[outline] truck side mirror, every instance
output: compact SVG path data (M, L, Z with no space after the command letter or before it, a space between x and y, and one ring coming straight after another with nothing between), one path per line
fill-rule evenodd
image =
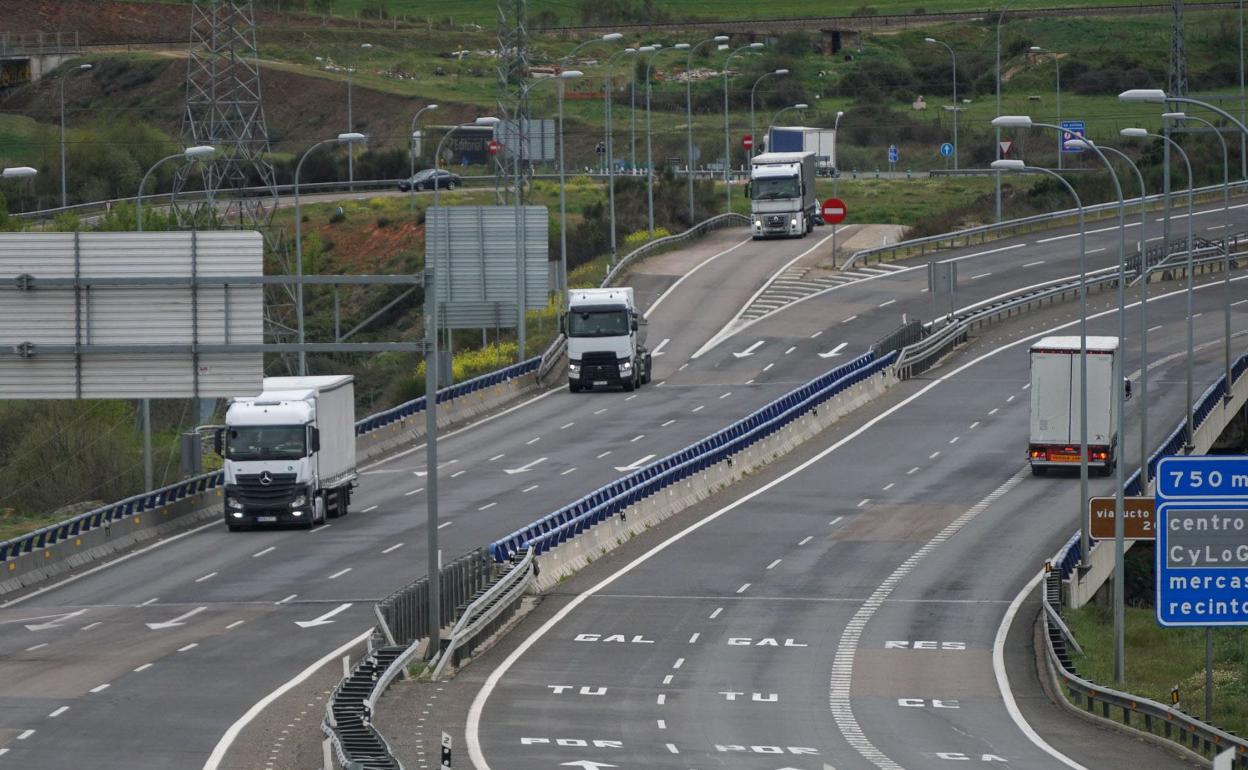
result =
M1126 400L1130 400L1132 396L1132 386L1130 378L1124 378L1124 384L1123 382L1124 392L1124 396Z
M745 195L747 199L751 197L751 192L752 186L750 182L747 182L745 186Z
M310 451L314 453L320 450L319 428L311 427L309 430L309 441Z
M568 331L568 315L566 312L560 314L559 319L559 326L560 330L563 334L567 335Z
M214 453L220 456L224 456L223 446L224 442L224 428L219 428L214 430L213 437L213 449Z
M639 325L638 320L634 317L631 322L631 330L636 333L639 329Z

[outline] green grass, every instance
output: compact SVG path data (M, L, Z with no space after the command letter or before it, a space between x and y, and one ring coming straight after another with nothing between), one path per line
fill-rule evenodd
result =
M1171 688L1178 684L1184 711L1203 718L1205 629L1165 629L1156 624L1153 609L1126 608L1125 654L1126 679L1123 685L1113 684L1112 665L1113 638L1111 614L1108 609L1089 605L1076 611L1065 611L1064 617L1086 654L1072 657L1082 677L1097 683L1136 694L1163 703L1170 703ZM1248 628L1221 628L1214 631L1214 725L1243 735L1248 728Z

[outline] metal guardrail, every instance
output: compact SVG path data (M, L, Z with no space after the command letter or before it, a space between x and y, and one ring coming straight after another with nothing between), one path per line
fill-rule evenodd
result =
M375 604L374 609L379 628L388 644L409 645L431 635L428 624L429 583L427 574L399 589ZM497 567L487 548L477 548L442 566L440 574L440 617L445 624L457 618L464 605L497 576Z
M376 693L376 683L406 655L408 649L395 645L371 649L371 639L369 652L354 665L348 675L337 685L327 701L321 730L330 739L339 765L348 770L404 770L383 736L372 726L372 716L364 703Z
M1067 219L1077 220L1079 209L1068 209L1001 222L978 226L948 233L903 241L888 245L858 251L849 257L841 269L850 271L860 259L866 265L873 256L877 261L883 261L883 254L890 254L894 259L899 252L924 254L928 252L986 242L990 235L1001 237L1020 234L1037 225L1048 225L1058 220ZM1084 206L1085 216L1117 210L1119 203L1113 202ZM1219 184L1196 188L1195 194L1201 196L1222 192L1223 186ZM1248 188L1248 182L1241 181L1230 184L1234 193ZM1149 195L1145 200L1150 204L1164 201L1164 194ZM1126 200L1126 206L1139 205L1139 197ZM1171 192L1172 197L1186 197L1186 192Z
M719 463L778 430L847 388L882 371L894 362L896 353L877 358L873 353L867 353L776 399L744 418L690 446L671 454L587 495L492 544L490 548L496 561L505 562L529 547L538 556L609 518L620 514L633 504L658 492L668 486Z
M536 576L535 554L530 548L508 571L463 610L450 635L431 675L434 681L440 679L450 663L460 664L461 652L472 655L479 641L495 631L512 615L521 597Z
M610 269L600 285L604 287L608 286L617 278L636 260L656 250L672 246L719 228L736 224L748 225L749 221L748 217L734 212L715 216L701 222L680 233L652 240L619 259Z

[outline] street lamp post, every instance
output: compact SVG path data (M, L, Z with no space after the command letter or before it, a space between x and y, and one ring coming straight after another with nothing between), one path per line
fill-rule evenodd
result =
M70 73L90 70L93 65L89 63L84 63L65 71L59 78L60 129L60 161L61 183L61 207L67 207L66 140L65 107L65 79Z
M305 340L303 302L302 240L301 203L299 192L299 182L302 165L309 155L318 148L331 143L346 144L349 148L366 141L365 135L354 132L344 132L333 138L320 141L309 148L300 158L296 166L293 181L293 189L295 208L296 287L297 339L300 346L298 358L300 376L307 376L306 354L302 346Z
M608 178L609 220L609 248L610 254L609 261L614 264L617 251L616 241L613 148L613 114L612 103L613 99L612 66L618 57L637 53L637 49L630 47L616 53L608 59L604 78L605 122L605 144Z
M415 175L416 139L417 139L416 126L417 122L422 114L427 111L437 110L439 106L437 103L427 105L416 112L412 120L410 134L411 139L410 158L409 181L409 213L414 213L415 186L412 181Z
M653 57L648 57L646 61L645 76L646 80L645 107L646 153L647 167L646 171L647 185L648 228L649 237L653 239L655 230L654 223L654 203L653 192L654 166L652 156L651 103L651 69L653 62ZM674 44L672 50L684 50L690 47L687 43ZM645 52L647 48L643 47L640 51Z
M996 109L996 115L1001 116L1001 29L1005 13L1014 0L1008 0L1001 6L996 25L996 41L995 50L996 54L995 75ZM1001 175L997 174L995 181L995 221L1000 222L1002 218L1002 198ZM1001 159L1001 129L997 127L995 133L995 159Z
M731 213L731 172L730 155L728 77L730 60L737 54L744 51L764 48L764 43L754 42L740 47L730 52L725 59L723 73L724 117L724 145L725 149L724 162L724 179L726 194L726 211Z
M767 134L769 137L780 115L787 111L792 110L802 111L809 108L809 105L805 103L797 103L799 104L790 105L782 108L772 115L768 123Z
M698 42L691 47L687 55L686 78L687 157L686 161L689 214L689 221L690 227L695 223L693 138L691 105L692 61L694 52L700 47L708 43L725 44L730 38L725 35L718 35Z
M1180 112L1162 114L1163 118L1173 120L1193 120L1203 124L1212 129L1222 145L1223 153L1224 199L1224 239L1223 243L1224 261L1223 267L1224 279L1224 374L1227 385L1224 399L1229 401L1231 397L1231 309L1230 242L1231 224L1229 174L1229 149L1225 138L1214 124L1205 119Z
M204 145L189 147L177 153L162 158L152 165L141 179L136 196L136 223L138 232L143 232L143 213L142 206L144 189L149 176L162 164L168 161L181 158L188 162L200 160L216 153L216 147Z
M958 110L957 87L957 69L956 54L949 44L928 36L925 41L930 44L937 44L946 48L951 55L952 63L952 94L953 148L954 170L957 171L959 167L958 136Z
M839 122L845 113L842 111L838 111L834 120L833 137L833 193L833 197L838 197L837 192L837 184L840 174L840 168L839 157L837 153L837 145L839 137Z
M788 75L790 71L782 68L764 74L757 79L753 85L750 92L750 130L753 143L749 154L751 158L756 154L758 143L757 137L755 135L755 92L759 84L767 77Z
M348 122L347 132L355 132L353 121L353 99L352 94L353 76L355 69L354 65L347 67L347 100ZM354 152L353 145L348 146L348 170L349 190L354 191L354 181L353 158ZM367 50L372 48L371 43L361 43L360 49Z
M1055 65L1055 107L1056 115L1055 122L1061 126L1060 69L1060 59L1056 52L1051 51L1039 46L1031 46L1029 50L1034 53L1048 53L1052 54ZM1061 170L1064 166L1064 147L1059 136L1058 159L1058 169Z
M636 65L631 68L630 87L630 128L629 155L630 173L635 174L637 169L636 148ZM653 53L663 48L662 44L652 43L638 48L638 53ZM647 69L647 88L649 83L648 67Z

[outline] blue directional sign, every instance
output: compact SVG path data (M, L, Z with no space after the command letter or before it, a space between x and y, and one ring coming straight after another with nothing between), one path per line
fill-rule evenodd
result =
M888 149L888 163L897 163L899 160L899 154L898 149L896 145L890 145Z
M940 145L940 155L943 157L948 157L952 156L954 149L953 145L947 142Z
M1062 121L1060 125L1063 130L1061 148L1063 152L1072 153L1079 153L1084 151L1078 148L1068 148L1064 142L1076 138L1084 138L1086 135L1086 126L1084 121L1080 120L1070 120L1068 121Z
M1161 626L1183 626L1248 625L1248 456L1175 456L1162 458L1157 467L1156 618Z

